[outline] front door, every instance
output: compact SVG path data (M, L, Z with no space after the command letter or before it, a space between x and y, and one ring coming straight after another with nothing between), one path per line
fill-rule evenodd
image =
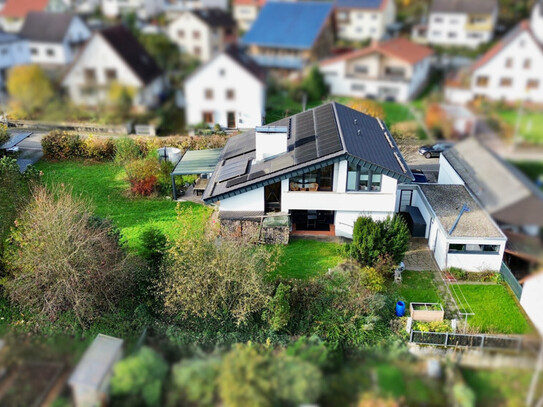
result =
M227 127L232 129L235 128L236 128L236 121L235 112L227 112Z

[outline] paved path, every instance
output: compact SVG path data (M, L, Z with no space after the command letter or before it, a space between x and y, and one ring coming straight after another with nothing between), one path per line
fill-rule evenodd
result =
M420 271L437 271L438 269L431 252L427 245L427 240L420 238L412 238L404 259L404 263L407 270Z
M18 144L19 150L17 157L17 162L20 168L21 172L25 170L28 165L33 165L40 160L43 155L41 144L41 140L47 132L41 131L34 132L27 138ZM27 132L23 129L9 129L10 134L25 132Z

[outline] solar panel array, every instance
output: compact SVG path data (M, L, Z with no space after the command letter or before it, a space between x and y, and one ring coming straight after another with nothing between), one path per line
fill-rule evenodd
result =
M342 149L342 146L334 115L333 108L326 106L322 106L315 109L315 116L317 139L316 147L318 156L324 156L338 151Z
M243 175L246 173L248 165L248 160L230 160L229 162L225 161L223 166L220 169L218 181L221 182Z

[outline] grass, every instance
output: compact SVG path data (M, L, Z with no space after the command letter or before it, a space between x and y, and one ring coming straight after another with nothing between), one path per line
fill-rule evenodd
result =
M398 285L393 283L392 289L398 297L406 302L406 307L409 307L410 302L418 302L441 303L442 301L438 292L438 288L434 279L433 271L407 271L402 272L402 283Z
M539 112L524 111L521 117L519 128L519 136L525 141L532 144L543 144L543 115ZM517 110L501 110L497 112L499 118L514 128L516 126L518 114Z
M468 324L473 327L477 328L484 332L506 334L523 334L532 332L532 327L520 309L518 304L512 293L504 285L472 284L451 284L451 290L462 312L470 312L470 308L475 315L468 317Z
M535 183L539 180L543 180L543 161L538 162L536 161L517 161L511 163L518 168L522 172ZM543 189L543 185L541 185L540 188Z
M287 279L307 279L321 275L327 272L329 268L333 268L342 262L343 258L341 251L342 245L337 243L332 243L309 240L296 239L291 241L288 245L284 247L281 263L277 270L277 275Z
M55 162L43 162L37 163L37 168L44 172L44 179L47 184L62 183L71 187L74 193L90 201L97 215L110 218L119 228L130 248L137 248L139 244L139 237L146 228L152 226L159 228L170 238L174 238L178 232L178 227L176 223L176 202L166 198L133 198L126 195L129 185L125 178L125 173L123 168L112 163L89 163L73 161ZM203 206L190 203L181 203L180 205L193 209L192 217L194 222L198 221L209 209Z

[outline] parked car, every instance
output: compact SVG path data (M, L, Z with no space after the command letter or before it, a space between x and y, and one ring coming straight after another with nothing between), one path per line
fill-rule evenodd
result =
M427 145L423 146L419 148L419 154L422 155L427 158L432 158L439 157L442 152L452 147L453 147L454 144L449 142L442 142L432 145L433 146Z
M414 178L414 183L428 183L428 180L425 174L424 174L422 170L418 169L412 169L411 171L415 179Z

